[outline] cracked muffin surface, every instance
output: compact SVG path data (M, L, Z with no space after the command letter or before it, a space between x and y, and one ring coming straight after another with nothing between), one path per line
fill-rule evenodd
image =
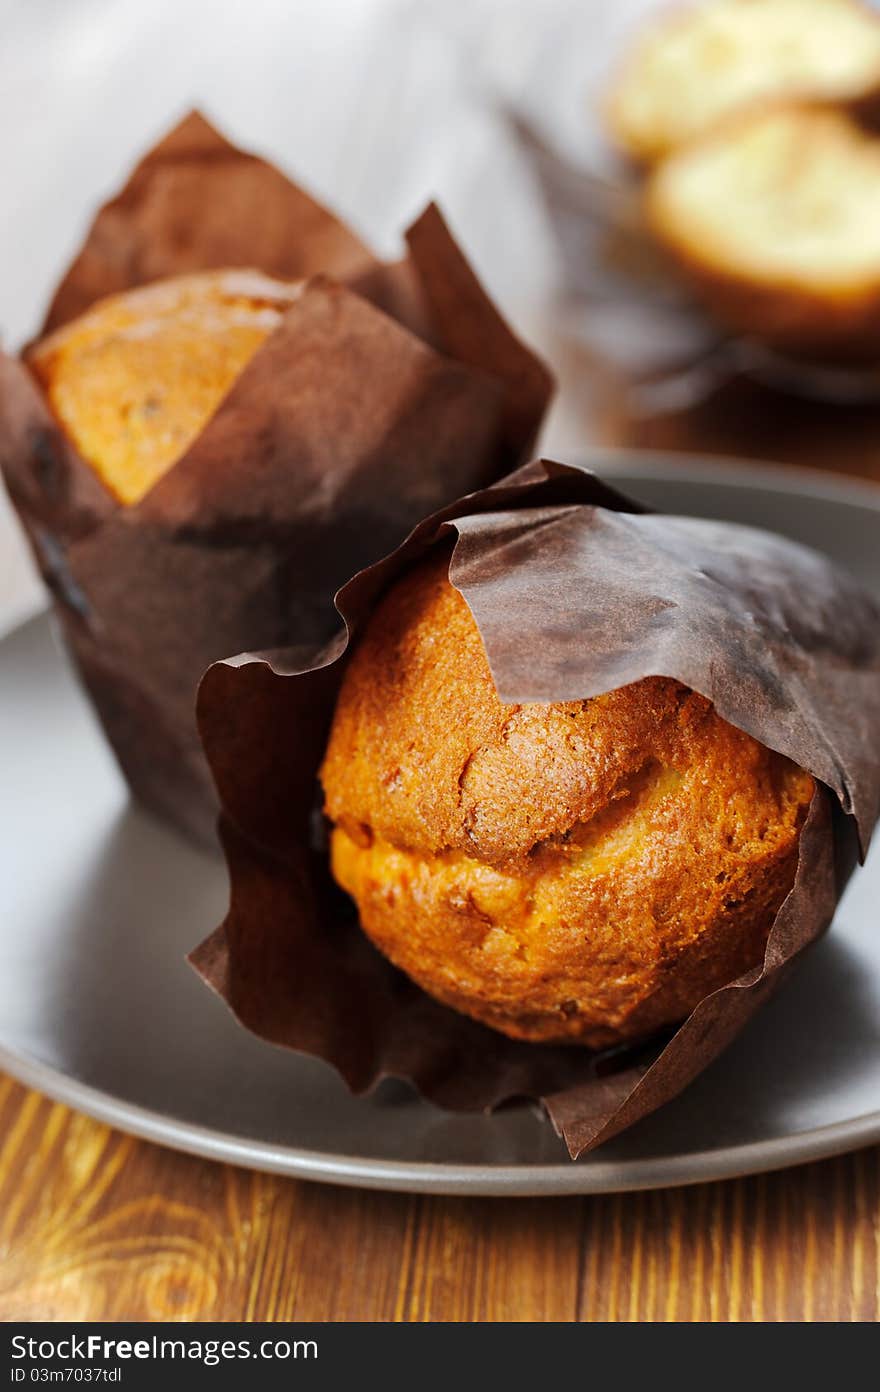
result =
M653 677L587 701L507 706L498 699L481 638L467 604L447 579L449 552L444 548L394 584L375 611L351 658L342 686L321 774L331 832L332 873L357 904L363 929L380 949L433 997L515 1038L604 1046L636 1039L683 1018L700 998L760 962L774 915L794 882L800 829L815 787L811 776L720 718L709 701L669 678Z

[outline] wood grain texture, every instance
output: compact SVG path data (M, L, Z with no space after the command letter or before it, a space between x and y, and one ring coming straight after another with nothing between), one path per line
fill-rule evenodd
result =
M272 1320L687 1321L873 1321L880 1317L880 1149L866 1150L820 1164L740 1181L631 1195L555 1200L454 1199L383 1194L302 1183L214 1164L134 1140L0 1077L0 1319Z

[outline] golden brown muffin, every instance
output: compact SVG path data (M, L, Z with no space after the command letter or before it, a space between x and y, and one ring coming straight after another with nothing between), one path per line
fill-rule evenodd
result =
M608 103L609 126L616 141L628 155L640 161L653 161L706 132L722 117L759 103L787 99L869 105L880 92L880 18L866 5L853 0L708 0L704 3L668 7L640 30L619 74Z
M400 579L376 610L345 672L321 775L332 832L332 872L357 903L363 928L380 949L433 997L515 1038L603 1046L635 1038L683 1018L700 998L759 962L774 915L793 884L800 829L815 787L811 776L720 719L709 702L673 680L650 678L591 700L547 705L502 705L497 695L477 627L464 600L448 581L445 551Z
M173 278L99 301L80 317L37 344L27 355L28 366L42 385L53 412L84 460L91 465L110 492L124 505L138 502L194 441L242 371L299 293L300 285L280 282L253 271L230 270Z
M875 351L880 341L880 140L841 113L801 107L782 107L737 117L662 163L649 182L645 201L650 228L677 259L711 309L726 324L787 351L837 356Z

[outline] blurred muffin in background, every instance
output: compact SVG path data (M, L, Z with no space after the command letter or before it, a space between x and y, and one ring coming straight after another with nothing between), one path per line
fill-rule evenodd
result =
M611 133L622 151L639 162L652 162L710 129L720 119L744 107L780 98L862 105L880 97L880 17L857 0L708 0L701 4L662 10L638 32L610 93L607 111Z
M648 226L688 275L709 309L730 329L756 337L785 352L823 357L868 357L880 348L880 140L844 113L827 109L786 106L744 112L661 162L648 180L645 203Z

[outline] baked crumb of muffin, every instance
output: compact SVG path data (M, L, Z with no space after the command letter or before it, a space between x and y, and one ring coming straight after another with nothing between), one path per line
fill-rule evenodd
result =
M399 580L375 611L344 678L321 776L330 820L333 874L357 903L363 929L384 953L434 997L515 1038L604 1046L636 1038L681 1019L700 998L759 962L773 918L794 880L800 829L815 787L812 777L721 719L708 701L674 681L655 676L589 701L504 706L495 692L482 643L467 604L448 579L445 551Z
M101 300L80 317L35 345L27 356L28 366L42 386L52 411L78 451L118 501L128 506L139 501L190 447L259 347L278 325L301 288L248 270L229 270L178 277Z

